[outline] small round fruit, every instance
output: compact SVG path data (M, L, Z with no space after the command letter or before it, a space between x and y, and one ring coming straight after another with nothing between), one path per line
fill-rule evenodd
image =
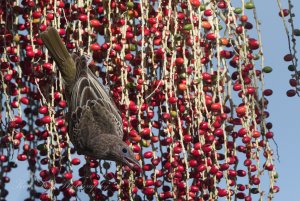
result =
M241 9L243 8L237 7L239 8L235 8L234 13L237 14L241 14L243 10Z
M295 71L296 69L294 65L289 65L288 68L289 71Z
M300 29L294 29L293 34L296 36L300 36Z
M245 8L248 9L253 9L255 6L253 2L248 1L248 2L245 3Z
M286 94L288 97L292 97L296 95L296 91L292 89L291 89L287 91Z
M272 72L272 67L268 66L266 66L261 70L265 73L269 73Z

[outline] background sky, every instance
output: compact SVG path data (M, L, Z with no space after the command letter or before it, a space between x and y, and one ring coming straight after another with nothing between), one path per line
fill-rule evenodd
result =
M300 120L299 116L300 110L300 97L287 98L286 91L290 89L289 82L291 73L287 69L288 63L283 61L283 56L288 53L288 47L286 35L282 21L278 15L279 10L276 1L272 0L257 0L255 2L258 16L261 22L261 29L263 45L263 49L265 57L265 65L273 67L273 72L265 77L265 88L271 88L274 94L268 98L269 102L268 110L271 114L269 119L273 124L273 131L275 135L275 139L279 148L280 162L276 161L276 167L279 174L279 180L277 184L280 188L280 192L275 195L275 201L280 201L287 200L296 201L300 200L299 198L300 164ZM13 170L11 177L11 181L8 185L10 192L7 200L11 201L18 200L24 200L24 196L29 195L26 191L28 175L25 164L19 164L19 168ZM300 29L300 0L293 0L295 17L294 20L295 26ZM283 8L287 8L287 2L282 0ZM298 42L298 52L300 51L300 42ZM272 144L274 149L275 144ZM298 53L298 59L300 54ZM263 182L267 182L265 179Z

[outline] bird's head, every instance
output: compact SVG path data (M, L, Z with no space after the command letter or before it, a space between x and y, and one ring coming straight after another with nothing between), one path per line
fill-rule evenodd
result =
M110 149L111 151L111 155L114 159L115 161L126 165L130 167L130 169L134 169L135 165L140 167L139 162L136 160L132 150L126 143L120 140Z

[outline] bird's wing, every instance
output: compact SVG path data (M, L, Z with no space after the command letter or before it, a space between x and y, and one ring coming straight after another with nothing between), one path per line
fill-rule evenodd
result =
M107 127L105 118L98 118L94 111L96 102L95 100L90 100L85 106L81 107L77 107L75 111L73 112L70 120L71 124L71 128L70 132L71 132L70 138L72 143L79 153L85 154L90 156L94 156L93 144L103 144L103 146L97 147L98 152L99 150L104 157L109 150L106 146L105 140L107 133L111 133L115 132L113 127ZM102 133L104 137L100 137Z
M85 56L82 56L75 61L77 68L76 82L73 88L72 92L70 105L71 113L71 131L76 135L77 130L83 129L85 121L89 121L97 131L98 134L109 134L118 136L121 140L123 137L123 126L121 117L115 105L110 97L96 77L87 66L87 61Z

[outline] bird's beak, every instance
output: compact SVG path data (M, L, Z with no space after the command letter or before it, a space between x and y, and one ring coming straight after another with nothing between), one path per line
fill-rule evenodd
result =
M136 159L127 157L124 157L125 164L129 166L131 170L135 170L137 167L141 168L140 164L139 163Z

